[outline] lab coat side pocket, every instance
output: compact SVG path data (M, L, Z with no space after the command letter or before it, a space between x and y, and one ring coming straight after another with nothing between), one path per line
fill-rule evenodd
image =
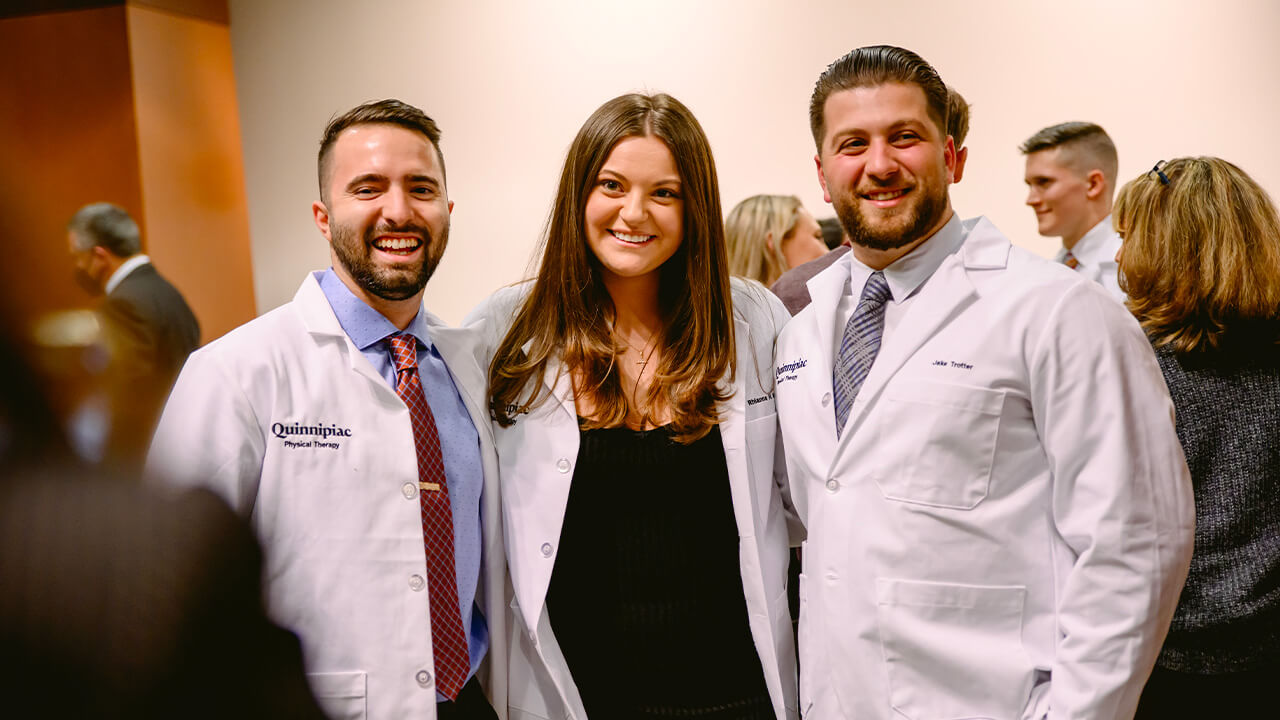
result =
M367 677L366 672L349 672L309 673L307 679L313 692L322 708L331 720L365 720L367 711Z
M1016 720L1021 717L1037 673L1021 643L1025 588L1020 586L980 586L883 579L877 579L877 611L881 646L887 669L891 706L910 720L937 720L941 718Z
M965 510L974 508L987 497L993 469L1005 392L986 388L912 379L886 390L875 420L878 464L872 468L876 484L885 498L896 501ZM909 429L904 442L904 427Z

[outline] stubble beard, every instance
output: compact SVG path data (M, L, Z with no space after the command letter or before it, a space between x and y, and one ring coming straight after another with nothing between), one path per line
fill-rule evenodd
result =
M330 222L331 245L340 263L358 286L371 295L390 301L399 301L411 298L422 291L437 267L448 239L449 225L445 223L438 238L433 238L428 227L411 224L397 227L381 226L367 228L360 238L356 230L348 225ZM385 233L417 234L424 244L422 261L416 266L393 268L378 266L373 259L373 240Z
M849 190L833 197L833 205L844 229L853 243L870 249L882 251L892 250L909 245L919 239L938 222L946 211L947 205L946 185L927 182L918 184L910 194L916 196L910 208L904 208L893 221L880 223L878 227L871 224L861 210L857 191Z

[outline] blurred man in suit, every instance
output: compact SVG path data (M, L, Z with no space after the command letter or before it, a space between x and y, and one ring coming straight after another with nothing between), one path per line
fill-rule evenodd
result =
M180 292L161 275L141 249L139 227L124 209L108 203L94 203L79 209L67 225L68 239L75 266L76 281L92 296L107 295L100 308L103 341L109 354L105 393L108 404L109 428L104 454L108 460L130 467L140 466L165 399L187 356L199 345L199 324Z

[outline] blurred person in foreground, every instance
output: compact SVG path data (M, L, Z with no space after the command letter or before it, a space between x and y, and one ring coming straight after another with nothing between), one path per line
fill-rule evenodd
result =
M770 287L771 291L781 299L791 315L795 315L811 301L807 285L810 279L835 262L850 250L847 233L844 233L845 244L815 259L786 271ZM961 181L967 161L968 149L964 144L969 131L970 117L970 105L958 91L948 85L947 90L947 134L953 139L956 150L953 184ZM840 223L838 219L832 222Z
M322 720L323 716L306 685L298 638L267 620L262 601L261 552L250 531L216 496L206 491L177 492L125 481L100 465L90 467L73 460L54 415L43 399L42 382L29 371L23 353L0 328L0 687L7 716L26 718L95 718L127 720L254 718Z
M67 231L76 281L90 296L106 296L99 308L102 341L107 353L107 364L102 378L108 425L102 455L112 465L134 469L140 468L164 402L186 358L199 345L200 331L198 321L180 292L156 270L149 257L141 252L140 228L124 209L104 201L81 207L68 222Z
M1195 493L1196 533L1190 571L1168 635L1139 705L1138 718L1246 717L1274 704L1274 682L1280 678L1280 219L1272 199L1241 168L1215 157L1173 159L1127 183L1119 192L1114 219L1124 242L1116 257L1129 306L1152 342L1175 406L1177 431L1191 470Z
M741 201L730 213L725 224L725 233L729 259L729 270L732 275L758 281L767 286L773 284L783 272L825 255L828 251L819 224L795 196L777 195L756 195Z

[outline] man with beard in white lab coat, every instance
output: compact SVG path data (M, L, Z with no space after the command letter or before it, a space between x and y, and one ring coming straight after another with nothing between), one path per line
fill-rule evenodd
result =
M332 718L505 718L505 662L489 663L484 691L477 676L486 655L505 659L504 571L494 449L487 415L484 374L474 359L474 340L470 332L447 328L423 307L423 289L445 250L453 202L448 200L438 126L420 110L396 100L364 104L329 122L317 157L321 199L313 204L314 221L331 249L332 268L307 275L293 301L239 328L192 355L177 382L150 450L149 471L180 485L209 485L249 518L265 549L268 604L274 618L300 636L312 689Z
M793 497L808 531L801 578L800 685L802 714L808 719L973 718L1130 718L1165 634L1188 567L1194 533L1190 476L1175 433L1171 403L1150 347L1134 319L1092 281L1014 246L984 217L962 224L950 206L947 186L954 178L955 149L946 132L946 89L935 70L916 54L894 46L858 48L832 64L817 81L810 108L820 182L853 242L853 250L807 283L813 301L784 328L776 349L776 394Z

